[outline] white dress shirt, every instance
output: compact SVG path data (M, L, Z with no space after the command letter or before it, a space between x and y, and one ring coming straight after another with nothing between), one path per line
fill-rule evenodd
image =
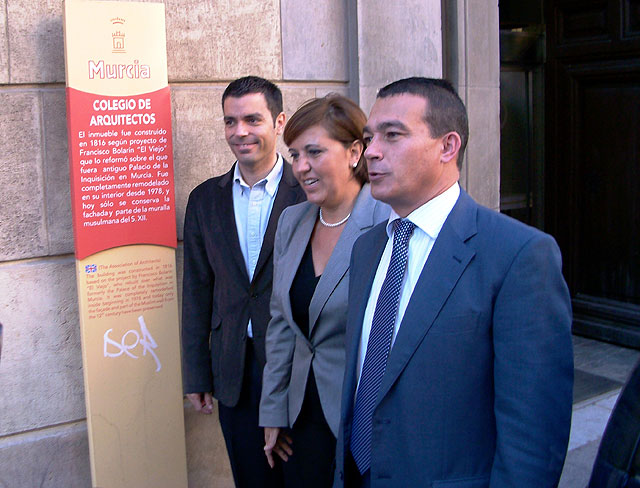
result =
M392 339L392 348L395 341L400 325L413 291L439 233L460 194L460 187L456 182L452 187L413 211L406 218L416 225L409 243L407 267L401 287L397 314ZM364 362L375 309L379 294L389 266L393 244L393 221L400 217L392 210L386 228L388 240L378 266L371 290L364 316L358 358L358 384Z
M251 187L247 184L241 174L238 164L236 162L233 178L233 203L236 227L240 246L250 281L252 280L275 198L283 171L283 158L278 153L276 163L270 173ZM247 331L249 337L253 337L251 321L249 321Z

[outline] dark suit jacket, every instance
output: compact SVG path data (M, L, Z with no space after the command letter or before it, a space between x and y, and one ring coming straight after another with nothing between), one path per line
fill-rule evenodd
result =
M186 210L184 230L184 266L182 320L183 388L185 393L210 392L224 405L232 407L237 404L241 391L244 368L248 323L251 318L257 358L262 368L265 362L265 333L270 318L269 305L272 287L272 260L273 242L278 220L283 209L305 199L304 193L293 176L291 166L285 162L281 181L277 192L252 281L250 282L240 247L236 228L232 196L233 168L226 174L205 181L191 192Z
M552 487L558 482L567 448L571 414L573 373L570 298L561 271L561 255L552 237L478 205L463 191L435 242L411 298L389 357L373 416L371 479L373 487L425 486L469 487ZM344 459L349 446L356 381L356 365L363 317L371 286L387 237L384 224L376 227L356 241L352 257L347 334L347 361L342 404L342 418L337 451L336 486L344 486Z
M620 394L609 419L600 444L588 487L593 488L605 487L610 488L640 488L640 361L638 361Z

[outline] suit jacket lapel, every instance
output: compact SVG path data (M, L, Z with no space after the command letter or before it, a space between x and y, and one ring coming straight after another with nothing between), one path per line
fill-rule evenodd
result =
M279 285L284 290L291 290L292 283L296 275L310 239L316 221L317 209L316 205L309 205L306 211L301 217L299 221L295 223L286 253L287 255L287 264L282 281ZM293 323L291 305L289 300L285 300L283 313L286 317L289 323ZM308 340L299 328L295 327L296 332L304 339Z
M298 202L298 195L293 189L298 184L293 175L290 164L284 161L282 177L279 185L263 240L261 249L253 276L254 281L259 276L262 269L272 254L274 239L280 215L285 208Z
M241 275L245 278L248 284L249 280L243 255L240 246L236 225L233 201L233 176L235 164L229 172L222 177L217 184L221 187L221 191L214 194L214 198L217 198L216 208L219 208L219 213L213 217L219 220L228 249L233 260L238 267Z
M365 230L371 228L374 224L374 217L373 213L375 202L369 197L370 193L369 189L365 187L358 196L351 215L334 249L316 288L309 307L309 331L310 336L321 312L332 293L349 268L350 257L354 242Z
M463 272L475 255L475 251L467 246L466 241L476 233L476 205L466 193L462 192L460 197L446 221L433 247L411 297L394 344L391 350L378 396L378 402L385 396L429 330Z

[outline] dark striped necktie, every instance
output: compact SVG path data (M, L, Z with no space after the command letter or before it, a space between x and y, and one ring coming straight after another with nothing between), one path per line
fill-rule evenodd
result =
M408 244L415 227L411 221L404 219L398 219L393 222L394 229L393 247L389 266L378 297L374 313L354 409L350 447L354 460L361 474L365 473L370 467L372 420L373 413L378 393L386 367L391 345L402 283L406 268L408 256Z

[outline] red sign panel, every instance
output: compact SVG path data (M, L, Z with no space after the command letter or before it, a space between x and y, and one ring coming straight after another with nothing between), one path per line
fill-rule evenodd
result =
M73 221L77 260L106 249L133 244L155 244L176 248L175 204L172 149L170 91L167 87L148 94L122 97L95 95L67 87L67 104Z

